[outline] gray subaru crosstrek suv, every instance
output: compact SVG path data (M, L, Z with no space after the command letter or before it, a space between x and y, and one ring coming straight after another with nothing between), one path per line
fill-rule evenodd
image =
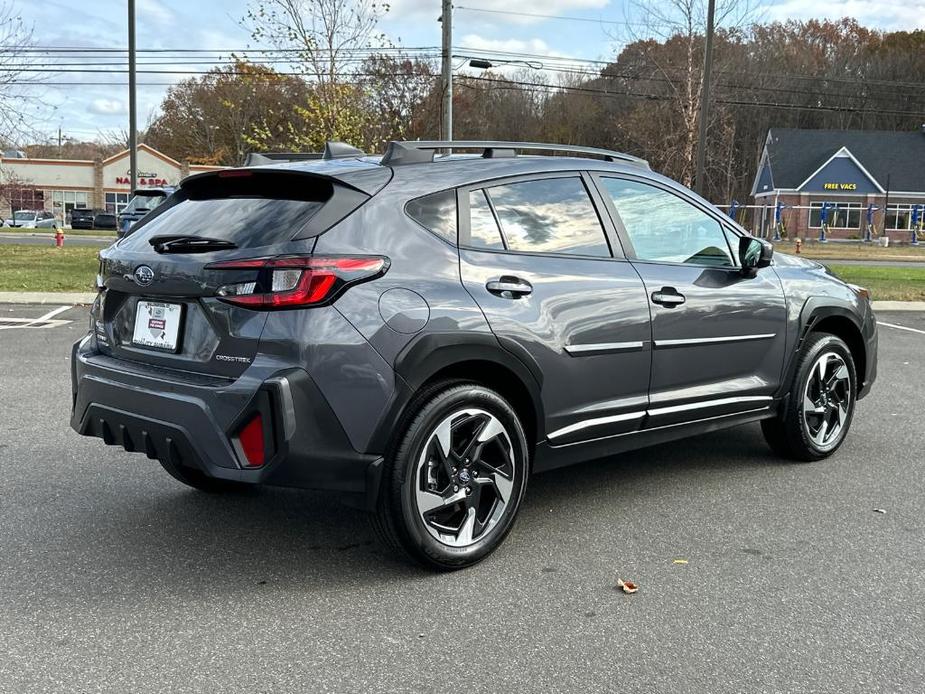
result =
M876 375L877 327L866 290L841 281L815 262L779 254L682 186L651 171L643 160L606 150L504 142L392 142L384 156L370 157L342 143L329 143L322 159L192 175L127 237L103 251L89 333L73 347L73 429L156 460L182 484L217 494L257 483L327 490L372 513L375 528L390 545L431 567L448 570L473 564L495 549L511 529L531 473L757 420L771 448L783 457L806 462L830 456L844 441L858 400L867 393ZM437 154L451 148L475 154Z

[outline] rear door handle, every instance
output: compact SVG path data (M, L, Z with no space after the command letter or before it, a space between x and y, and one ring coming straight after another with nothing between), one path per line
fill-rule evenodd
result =
M651 295L651 300L655 303L670 308L685 303L686 298L673 287L664 287L660 290L655 292Z
M528 282L519 278L510 276L503 276L497 279L489 280L486 284L486 289L493 294L501 296L505 298L515 298L530 295L533 290L532 285Z

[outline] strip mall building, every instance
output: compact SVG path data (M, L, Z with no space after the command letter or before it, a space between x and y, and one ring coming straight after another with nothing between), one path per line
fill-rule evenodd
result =
M925 125L922 130L897 132L794 129L771 129L768 133L752 191L756 203L765 214L760 215L762 231L766 233L778 202L783 203L782 220L790 237L818 237L821 226L821 209L826 202L830 238L862 238L867 222L867 208L874 204L873 226L876 234L886 233L893 241L909 241L911 234L912 213L915 205L925 205Z
M5 219L13 206L17 209L41 208L54 212L61 223L68 223L70 212L74 207L101 209L118 213L126 206L135 188L175 185L189 174L221 168L180 162L142 143L138 148L137 160L138 172L137 181L132 185L129 169L129 153L127 149L104 160L77 160L0 157L0 183L8 190L13 189L17 192L6 197L18 198L13 200L2 200L0 211Z

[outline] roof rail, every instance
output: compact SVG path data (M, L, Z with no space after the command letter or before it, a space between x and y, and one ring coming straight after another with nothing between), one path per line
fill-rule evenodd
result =
M649 164L646 160L626 154L598 148L547 143L514 142L498 141L391 141L381 161L382 165L392 166L416 163L433 162L435 150L472 149L481 149L483 158L491 158L512 157L517 155L517 150L563 152L600 157L608 161L617 161L634 165L649 169Z

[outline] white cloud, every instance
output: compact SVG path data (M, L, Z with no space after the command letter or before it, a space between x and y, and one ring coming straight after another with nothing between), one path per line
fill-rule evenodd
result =
M467 34L460 39L453 50L474 49L480 51L491 51L513 53L525 53L545 55L550 55L554 54L544 40L537 38L523 40L519 39L490 39L474 34Z
M913 30L917 28L925 28L925 0L914 0L910 2L899 2L895 0L849 0L820 4L814 0L786 0L783 2L766 5L762 18L767 21L805 20L812 19L852 17L857 19L861 25L887 30Z
M547 14L560 15L583 10L603 9L610 4L610 0L532 0L529 4L525 3L500 6L487 0L461 0L456 6L455 17L464 17L468 21L479 17L492 23L503 24L532 24L547 21L543 18L469 11L465 8L477 8L489 10L508 10L533 14ZM439 3L434 0L392 0L387 17L390 20L414 18L432 18L435 22L440 13Z
M138 0L137 8L139 17L142 21L147 20L160 25L169 25L174 23L175 17L173 12L165 6L161 0Z
M90 104L87 110L91 113L99 115L121 115L127 113L126 104L122 101L117 99L101 98L96 98Z

